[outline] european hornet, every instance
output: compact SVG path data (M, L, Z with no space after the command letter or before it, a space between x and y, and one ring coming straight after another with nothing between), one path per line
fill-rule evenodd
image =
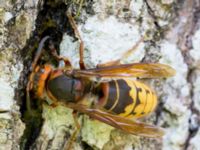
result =
M132 80L131 77L149 78L164 77L169 77L175 75L175 70L167 65L155 63L142 63L120 64L120 60L106 63L98 66L98 67L90 69L86 69L83 59L83 55L84 45L72 15L68 11L67 15L74 32L80 43L79 54L80 52L80 62L79 60L80 69L73 69L69 60L57 54L56 50L51 37L47 36L42 39L39 45L36 55L32 64L32 71L30 75L26 90L27 94L27 103L30 103L29 91L34 91L37 97L43 100L47 100L53 106L60 104L70 108L77 112L85 113L91 117L119 129L132 134L147 137L151 137L156 138L161 137L164 133L161 128L134 120L129 119L132 118L138 118L143 117L153 112L157 104L157 97L154 91L152 90L146 85L138 81ZM65 68L53 68L49 63L42 66L36 65L41 56L44 45L44 43L47 43L48 47L52 54L57 60L61 60L65 62ZM84 97L89 93L93 94L98 97L96 101L89 102L85 102ZM126 52L123 56L124 57L131 53L143 39L140 39L135 46ZM77 120L75 120L78 128L80 128ZM106 80L99 80L100 79L108 79ZM91 80L96 78L97 80Z

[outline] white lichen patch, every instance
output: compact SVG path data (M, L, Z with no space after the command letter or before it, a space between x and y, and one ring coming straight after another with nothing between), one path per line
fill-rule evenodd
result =
M135 45L135 44L141 37L137 25L133 25L126 23L119 22L116 18L112 16L104 20L100 20L95 16L88 19L84 25L79 25L79 30L85 46L84 53L84 59L86 64L89 68L94 67L98 64L104 63L115 60L120 59L123 54ZM78 67L79 57L79 42L72 42L72 38L64 34L63 40L60 47L61 51L61 55L68 57L76 69ZM138 47L135 53L130 56L122 61L125 63L129 62L139 62L143 58L144 54L144 45L142 42Z
M104 63L118 59L120 59L124 52L125 52L135 45L135 43L139 40L141 36L139 32L139 27L136 25L131 25L133 24L119 22L114 16L111 16L103 20L98 19L97 16L95 16L88 18L88 19L84 25L79 25L79 30L83 39L85 46L86 51L89 51L90 55L89 58L95 67L98 64ZM132 58L132 62L136 61L138 62L144 55L143 43L142 45L141 43L136 54L132 54L136 57Z
M13 14L10 12L5 12L4 17L4 21L7 22L12 18L13 18Z
M145 33L146 34L147 32L147 36L149 40L150 39L154 38L152 36L154 33L156 28L154 22L154 21L150 15L149 15L147 6L144 1L132 0L130 4L130 7L129 8L132 14L131 15L135 18L130 22L135 22L136 19L140 20L142 17L142 21L140 23L140 31Z
M0 62L0 69L3 70L0 74L0 89L1 87L0 94L0 109L3 110L11 110L14 103L14 91L17 86L17 82L19 78L20 74L22 70L22 62L18 62L18 64L14 65L11 64L11 62L9 62L9 60L12 54L11 54L12 52L8 53L2 53L2 55L5 54L3 58L3 55Z
M171 149L175 150L179 150L183 148L185 141L186 141L189 134L189 130L188 132L189 127L189 123L188 121L191 115L191 112L188 110L184 111L186 112L182 112L181 116L175 116L168 114L170 115L165 115L163 119L167 121L171 125L167 128L165 128L166 130L166 134L163 139L163 150L171 150Z
M187 73L188 69L186 64L185 64L182 56L179 49L173 44L166 41L163 41L162 45L161 43L161 52L163 56L162 57L160 61L162 63L167 64L174 68L176 71L176 75L173 77L167 80L163 87L164 91L161 91L166 94L165 99L164 98L165 103L164 108L168 111L162 115L164 115L162 119L166 121L166 122L170 124L168 128L166 128L167 133L164 138L163 143L163 149L168 150L172 149L177 150L182 149L188 135L189 126L189 122L188 121L191 115L191 111L189 110L188 105L190 102L189 96L190 92L189 86L187 82Z
M160 59L160 63L168 64L169 65L176 70L176 75L173 77L167 80L167 83L168 81L171 85L173 82L173 85L172 85L174 89L173 90L178 89L179 89L181 93L180 96L184 96L185 97L189 95L189 87L187 83L187 74L188 68L186 64L185 64L182 56L180 51L176 46L175 44L170 43L166 41L165 41L161 44L161 48L162 58ZM172 93L170 94L174 94L178 92L174 91L171 91ZM173 89L170 88L165 88L171 90Z
M143 14L144 12L144 1L132 0L130 4L130 9L132 13L133 16L140 16L142 12Z
M10 85L6 80L5 78L1 78L0 81L0 89L1 87L0 96L0 109L3 110L10 110L12 105L13 105L14 101L13 100L14 94L13 89Z

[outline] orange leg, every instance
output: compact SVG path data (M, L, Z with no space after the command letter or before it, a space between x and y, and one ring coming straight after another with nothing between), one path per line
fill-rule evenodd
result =
M76 38L78 38L78 39L80 43L79 52L80 56L79 65L81 70L87 69L85 67L85 66L83 58L84 44L82 39L80 35L76 24L74 19L71 14L71 13L70 9L67 13L67 16L72 27L74 31Z
M132 47L125 52L120 59L117 60L119 61L123 59L126 59L130 54L135 52L137 49L140 43L144 41L144 38L142 37L136 42L137 43L132 46L134 47Z
M59 56L55 47L55 46L51 40L50 39L49 44L48 46L50 50L52 55L59 61L62 61L60 60L64 61L65 65L65 68L69 68L72 69L72 66L68 58L60 56Z

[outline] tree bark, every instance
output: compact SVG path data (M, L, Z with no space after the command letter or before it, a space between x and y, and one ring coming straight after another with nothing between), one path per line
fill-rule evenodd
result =
M154 113L142 120L142 121L150 124L154 124L165 129L166 133L162 139L153 139L136 136L125 133L108 125L92 119L83 114L79 115L79 121L81 125L81 129L76 140L72 145L72 149L81 150L85 149L122 150L149 150L153 149L160 150L199 150L200 133L199 129L200 121L199 114L200 116L200 51L198 50L200 46L200 21L199 16L200 8L200 4L198 0L164 0L160 1L154 0L115 0L51 1L22 1L18 0L14 1L10 1L2 0L0 10L0 66L1 70L0 77L0 149L39 149L65 149L71 135L76 128L73 118L71 109L60 106L53 108L45 103L39 104L42 108L37 110L37 117L27 118L25 99L26 85L30 71L30 67L37 47L42 35L47 33L55 35L55 39L59 44L60 54L69 58L74 68L78 69L79 55L78 49L79 44L67 19L65 11L70 8L79 15L75 18L81 36L84 42L84 59L87 68L92 68L99 64L118 59L143 36L145 41L140 44L136 51L120 61L123 63L144 62L151 62L167 64L176 70L176 76L166 79L146 79L140 80L151 87L156 91L159 102L158 106ZM51 56L44 56L41 63L48 62L52 62ZM91 99L96 97L87 97Z

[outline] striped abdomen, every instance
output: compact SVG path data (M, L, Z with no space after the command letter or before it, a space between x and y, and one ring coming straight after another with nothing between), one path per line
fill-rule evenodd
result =
M104 108L109 111L124 117L132 117L136 118L144 116L152 112L155 108L157 104L157 98L155 94L149 87L142 83L136 81L125 79L121 79L119 80L113 80L109 82L103 83L102 82L100 86L101 88L101 94L99 100L99 104Z

